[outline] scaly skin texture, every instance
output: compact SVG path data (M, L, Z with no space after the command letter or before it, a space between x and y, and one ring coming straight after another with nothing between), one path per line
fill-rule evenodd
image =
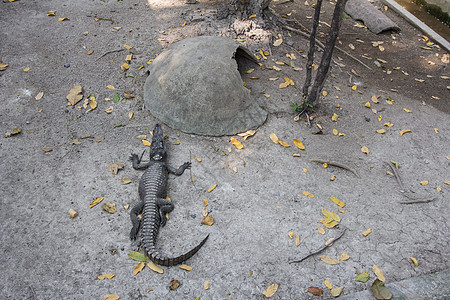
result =
M179 264L193 256L203 245L207 241L208 235L198 245L188 252L177 257L165 257L156 250L156 241L160 226L164 226L166 222L165 214L172 211L174 207L173 203L164 198L166 189L168 172L179 176L183 174L185 170L191 168L191 162L186 162L177 169L170 166L166 163L166 148L163 133L160 125L156 124L150 149L150 161L147 163L141 163L138 155L132 154L130 159L133 163L133 169L145 169L139 184L139 193L140 201L131 211L131 218L133 226L130 233L130 239L135 240L139 230L142 225L142 238L144 247L150 259L157 264L165 266L173 266ZM142 221L139 220L138 215L142 211Z

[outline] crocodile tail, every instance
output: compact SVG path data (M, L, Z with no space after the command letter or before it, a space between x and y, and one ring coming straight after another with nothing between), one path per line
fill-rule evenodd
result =
M177 257L170 258L168 257L162 257L158 252L151 254L149 252L149 258L155 263L159 265L166 266L172 266L177 265L190 258L204 245L207 240L209 236L209 233L199 244L188 252Z

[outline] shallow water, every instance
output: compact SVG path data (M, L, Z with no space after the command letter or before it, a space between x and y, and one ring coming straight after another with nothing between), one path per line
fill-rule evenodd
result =
M450 41L450 28L430 14L421 6L413 2L413 0L394 0L398 3L419 19L426 24L444 38L448 41Z

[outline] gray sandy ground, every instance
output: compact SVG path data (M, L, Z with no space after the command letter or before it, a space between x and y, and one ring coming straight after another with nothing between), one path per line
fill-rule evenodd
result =
M136 203L138 182L141 172L132 169L128 157L131 152L140 153L146 148L136 136L149 133L157 121L143 108L142 89L146 74L138 68L169 44L156 38L164 37L170 41L200 34L220 34L220 23L214 23L206 12L200 21L195 21L197 8L207 12L211 5L186 6L181 2L161 2L147 7L143 1L85 1L70 2L52 1L0 3L0 58L10 66L0 73L1 102L0 127L2 135L16 126L23 130L20 135L0 139L1 178L0 239L0 299L101 299L108 294L117 294L123 299L264 299L262 293L270 284L279 283L279 289L271 299L315 299L305 291L310 286L322 287L325 299L333 298L323 283L327 279L335 286L344 286L343 296L368 289L375 278L371 267L376 264L383 270L388 283L449 269L448 224L449 176L449 139L450 123L448 114L409 96L392 92L364 77L362 94L352 91L347 75L336 67L325 88L329 92L316 119L323 127L323 135L314 135L304 120L294 121L287 102L301 94L292 87L278 89L279 81L269 86L267 78L289 76L301 85L304 74L284 67L286 73L259 69L255 71L261 82L247 80L257 102L269 111L268 121L247 141L237 137L245 147L238 151L226 137L213 138L184 134L163 126L168 138L169 163L175 166L192 159L193 169L179 178L170 178L168 194L176 206L158 240L161 251L169 255L177 255L189 249L209 233L210 238L201 250L186 263L194 269L190 272L174 267L164 268L164 274L158 274L146 268L134 277L132 272L137 263L126 255L137 248L128 238L131 223L125 205ZM345 251L351 258L336 265L327 265L316 255L298 264L288 264L323 245L330 238L335 237L346 227L346 235L322 253L336 259ZM82 84L85 95L95 93L99 106L92 111L67 106L66 96L73 84ZM406 188L413 190L418 198L437 199L429 203L407 205L394 177L387 175L385 162L391 160L400 163L399 173ZM332 195L346 203L339 227L318 233L323 209L336 211L340 208L329 200ZM131 45L139 52L127 73L120 70L127 52L115 52L98 59L106 51L123 49L123 44ZM344 162L358 171L360 178L344 170L311 162L314 157ZM116 92L105 88L110 83L121 93L129 89L136 97L117 103L103 100ZM98 205L88 209L92 200L101 196L117 205L117 213L109 214ZM201 225L204 198L209 200L208 209L215 222L212 226ZM368 271L372 278L366 284L354 282L356 273ZM371 105L380 112L375 114L364 105L375 94L380 96L380 103ZM115 176L106 169L113 162L121 162L126 166ZM286 148L269 140L271 132L292 146ZM286 49L273 49L273 61L285 59ZM292 143L293 138L302 141L307 150L299 150ZM97 276L110 272L116 274L113 279L98 280ZM182 284L172 292L168 287L173 278ZM288 236L290 231L300 236L299 247ZM306 42L296 37L294 45L305 48ZM67 211L72 208L80 214L72 220ZM95 21L94 16L114 19L114 24L104 20ZM56 18L45 16L49 10L57 10ZM41 90L46 93L40 101L33 99ZM132 184L121 185L123 177L131 178ZM383 101L389 96L396 101L392 106ZM314 199L303 196L303 190L315 194ZM448 103L449 94L444 91L440 98ZM337 122L330 121L333 113L340 114ZM373 232L365 238L362 234L369 227ZM411 255L419 261L416 268L410 260ZM210 290L204 290L203 283L210 280ZM111 105L115 107L111 115L104 112ZM334 128L346 136L333 136ZM369 155L362 153L361 146L369 148ZM69 21L58 22L58 17L69 17ZM400 135L401 129L411 129L410 133ZM394 127L382 127L389 120ZM382 128L388 131L384 134L375 133ZM211 192L206 191L214 184L218 186ZM442 67L440 75L450 75ZM82 144L70 144L75 138ZM418 182L429 181L425 187ZM299 57L298 65L306 62Z

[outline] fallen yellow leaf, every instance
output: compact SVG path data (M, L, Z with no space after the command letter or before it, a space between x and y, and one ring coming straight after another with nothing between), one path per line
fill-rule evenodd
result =
M285 142L280 140L279 143L281 145L285 147L290 147L290 145L289 144Z
M191 271L194 269L190 266L185 264L183 264L179 266L179 268L187 271Z
M285 81L285 82L289 83L289 85L295 86L295 84L293 80L288 77L284 77Z
M413 262L414 266L418 267L416 266L418 266L418 262L414 257L410 257L410 260Z
M115 294L108 294L104 296L103 295L103 300L116 300L120 298L121 297Z
M293 142L295 146L302 150L305 150L305 148L304 144L300 141L296 139L293 139Z
M211 186L208 190L208 192L212 192L217 186L217 184L215 184Z
M387 123L382 124L387 127L391 127L395 125L390 122L385 122Z
M328 211L322 208L322 212L325 217L330 218L333 220L337 221L335 222L339 222L341 221L340 217L336 213L332 211Z
M343 207L345 206L345 203L342 201L333 196L330 196L331 201L338 205L338 206Z
M150 146L149 147L151 146L151 142L145 139L142 139L142 143L146 146Z
M331 289L331 295L334 297L338 297L342 292L344 288L343 286L340 287Z
M307 173L307 169L306 168L302 168L303 172L306 173Z
M237 149L243 149L244 147L241 142L235 139L236 138L231 138L230 141Z
M100 280L108 279L112 279L114 276L115 278L115 274L111 273L106 273L108 274L99 275L97 278Z
M164 271L161 267L157 266L154 262L149 262L148 264L147 262L147 266L152 270L157 273L162 274L164 273Z
M322 227L318 226L318 232L323 235L324 233L325 235L325 231Z
M386 130L384 129L378 129L380 130L376 130L376 132L382 134L386 133Z
M275 133L271 133L270 135L270 139L275 143L278 144L279 142L279 140Z
M332 121L337 122L339 115L335 113L334 113L332 117Z
M412 132L412 131L408 129L404 129L402 130L401 130L400 134L401 136L405 134L405 133Z
M369 150L366 146L362 146L361 151L368 156L370 151Z
M132 273L133 276L137 275L145 266L145 262L140 262L134 269Z
M56 14L56 10L52 10L50 11L45 15L50 16L55 16Z
M332 131L335 136L338 135L338 130L337 129L333 129Z
M429 184L429 181L427 180L423 180L425 181L420 181L420 184L423 186L425 186Z
M280 83L279 86L280 89L288 87L290 84L287 82L282 82L284 83Z
M343 252L340 257L341 262L342 261L345 261L349 259L350 257L348 253L347 252Z
M107 84L107 88L113 90L115 90L115 87L114 86L109 84L108 86Z
M325 255L321 255L320 258L321 260L327 264L332 265L334 265L339 264L339 260L335 259Z
M310 198L314 198L314 195L306 191L302 191L302 194Z
M292 239L294 235L295 234L291 231L289 231L288 235L290 239Z
M101 202L104 198L105 197L97 197L97 198L93 200L89 206L89 208L91 208L95 206Z
M281 45L283 41L284 40L280 38L280 39L275 40L275 43L274 41L273 46L277 47Z
M372 229L370 228L366 230L361 234L365 237L371 233L372 231Z
M371 100L372 102L377 104L378 102L379 104L378 97L380 97L376 95L372 95Z
M133 57L132 54L130 54L126 56L125 61L130 62L131 61Z
M412 111L408 109L404 108L403 109L404 111L408 113L411 113Z
M121 67L122 70L128 70L129 69L129 65L126 63L124 63Z
M300 238L298 234L295 234L295 239L294 243L295 241L295 245L297 248L300 244Z
M333 288L331 282L327 280L326 281L325 279L324 284L327 288L331 290Z
M370 108L371 108L371 106L370 102L366 102L365 105L365 107Z
M383 272L377 265L373 265L373 271L377 277L380 281L385 282L385 277Z
M435 133L438 134L439 134L438 128L434 128Z

